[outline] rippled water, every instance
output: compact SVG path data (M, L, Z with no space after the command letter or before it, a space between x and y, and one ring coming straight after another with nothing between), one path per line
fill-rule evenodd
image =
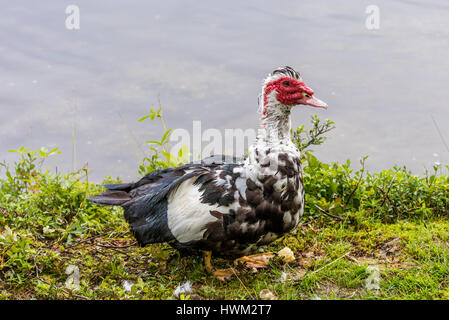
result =
M445 0L385 1L261 1L215 1L213 6L207 1L74 1L80 8L80 30L68 30L65 26L65 3L54 0L35 3L28 1L0 1L0 160L12 161L15 157L6 150L21 147L59 146L63 152L51 165L64 172L88 163L92 178L98 181L106 175L135 179L143 142L160 136L161 128L155 124L136 121L161 99L168 127L191 129L193 120L202 120L202 129L258 127L257 99L262 79L277 66L290 65L299 70L307 83L330 107L326 112L300 107L293 112L293 125L308 123L311 114L334 120L337 127L315 154L324 161L358 160L360 156L369 155L368 166L372 171L403 163L419 174L436 162L448 163L449 155L432 120L432 114L444 136L449 142L449 5ZM365 26L366 6L376 4L380 10L380 30L368 30Z

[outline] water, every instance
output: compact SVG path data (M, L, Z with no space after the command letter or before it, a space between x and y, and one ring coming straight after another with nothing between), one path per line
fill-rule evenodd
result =
M445 0L375 1L380 10L380 30L369 30L365 27L366 9L371 1L247 1L243 4L237 1L215 2L212 7L208 1L75 1L80 9L80 30L68 30L65 26L66 4L56 0L40 2L2 0L0 18L0 160L13 161L16 156L6 151L23 147L59 146L62 152L49 166L65 172L88 163L91 180L100 181L106 175L119 176L126 180L135 179L144 141L161 137L161 127L155 123L136 121L161 100L168 127L191 129L193 120L202 120L202 128L258 128L257 99L262 79L277 66L290 65L300 71L306 83L315 90L317 96L329 104L328 111L299 107L293 113L293 125L307 124L312 113L335 121L336 127L324 144L316 149L316 155L324 161L344 161L348 158L357 163L361 156L368 155L367 168L377 171L397 164L406 165L416 173L421 173L435 162L449 163L449 155L432 120L433 115L444 137L449 141L449 58L449 6Z

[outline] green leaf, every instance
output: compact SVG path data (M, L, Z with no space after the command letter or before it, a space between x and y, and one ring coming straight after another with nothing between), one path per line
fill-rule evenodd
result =
M171 134L173 130L172 129L168 129L164 134L162 138L161 139L161 144L165 143L168 138Z
M188 147L189 146L185 145L178 151L178 157L182 159L187 153L188 151Z
M153 144L162 145L162 143L158 141L154 140L149 140L151 141L146 141L147 144Z
M145 115L147 116L144 116L137 121L138 122L140 122L150 117L150 115Z
M169 160L174 157L171 153L165 151L161 151L161 155L162 154L166 157L167 161L171 161Z

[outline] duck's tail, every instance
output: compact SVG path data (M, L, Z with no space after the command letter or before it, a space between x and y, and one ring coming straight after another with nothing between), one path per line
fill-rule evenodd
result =
M95 203L103 205L117 205L119 206L132 199L128 192L131 190L133 183L120 183L118 184L107 184L103 186L108 189L108 190L100 194L89 197L87 199Z

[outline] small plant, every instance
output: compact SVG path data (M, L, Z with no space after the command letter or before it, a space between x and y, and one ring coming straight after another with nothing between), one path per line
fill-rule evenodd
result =
M139 174L143 175L155 170L172 167L177 167L187 162L187 159L189 155L187 146L183 146L176 154L171 153L169 139L173 131L172 129L167 129L162 113L162 106L158 110L150 109L150 113L144 116L137 121L141 122L149 118L152 121L159 119L162 125L164 132L160 140L151 140L146 142L149 146L150 151L148 153L144 158L141 165L139 167Z
M17 153L19 156L19 161L15 162L14 167L14 172L12 172L6 163L0 162L0 166L5 169L8 182L7 186L11 188L10 192L17 195L19 193L24 189L35 190L39 181L38 172L40 172L45 161L51 156L56 154L60 154L59 148L55 148L49 151L47 148L43 147L38 150L36 150L29 148L22 147L17 150L9 150L9 152ZM44 172L48 174L48 171Z
M304 151L308 148L313 145L319 145L323 143L327 138L323 135L325 134L334 129L335 129L334 122L326 119L324 123L319 119L317 115L312 115L311 120L312 128L308 131L305 130L304 125L302 125L295 130L291 129L292 136L292 140L297 146L300 151Z

